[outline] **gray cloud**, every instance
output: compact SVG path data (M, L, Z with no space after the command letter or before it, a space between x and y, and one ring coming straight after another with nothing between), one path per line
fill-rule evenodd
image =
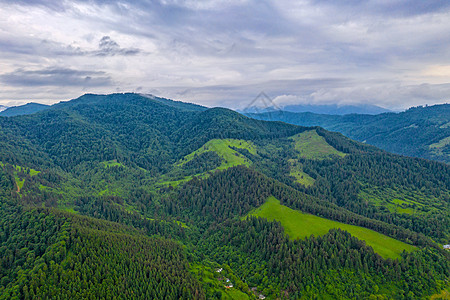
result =
M123 48L119 46L119 44L108 36L103 36L98 43L98 49L94 50L88 50L78 46L67 45L46 39L30 38L26 39L14 37L2 38L0 36L0 46L4 53L11 53L15 55L32 55L36 56L38 55L46 57L61 56L133 56L139 54L144 54L142 50L137 48Z
M140 54L141 50L134 48L121 48L118 43L117 43L108 36L103 36L105 37L102 37L99 43L99 49L98 51L88 52L89 55L91 53L97 56L109 56L122 55L126 56Z
M375 104L396 110L400 110L430 102L430 99L437 99L432 103L450 103L450 84L430 84L426 83L414 85L403 85L399 82L389 83L373 83L369 86L352 80L335 78L324 78L322 79L275 80L249 85L232 85L210 86L195 88L179 87L160 89L153 89L145 92L185 100L191 102L196 101L210 107L217 106L223 106L235 109L244 109L252 102L259 93L264 92L279 106L294 104Z
M112 79L103 72L97 71L87 71L53 67L55 68L49 68L38 70L32 70L18 69L10 73L0 75L0 82L7 85L14 86L59 86L63 87L70 86L78 86L84 88L89 87L108 86L112 84Z
M310 2L317 5L325 5L333 7L341 11L345 8L345 11L350 14L357 13L361 15L374 14L386 17L391 16L403 16L401 17L420 15L444 11L450 7L450 2L445 0L429 0L425 1L419 0L392 0L388 1L370 0L355 0L351 1L345 0L315 0Z
M63 96L76 97L89 85L104 88L103 92L114 91L141 91L213 106L241 107L241 102L250 101L262 90L278 101L357 103L366 102L392 107L443 102L447 96L450 72L450 1L399 0L383 1L307 0L303 1L241 0L222 1L218 0L199 1L191 0L114 1L98 0L66 1L21 0L12 2L0 0L4 11L11 15L12 23L6 22L0 24L0 67L5 73L0 78L5 88L0 94L0 101L7 98L4 93L23 93L30 86L37 87L41 84L62 85L70 80L73 84ZM72 66L95 74L38 74L31 70L53 70L53 66L74 71ZM104 70L103 75L94 72Z

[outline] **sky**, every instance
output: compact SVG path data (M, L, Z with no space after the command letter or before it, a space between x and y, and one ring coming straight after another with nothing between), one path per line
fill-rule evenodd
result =
M49 104L78 97L86 93L138 92L205 105L244 109L261 92L265 92L279 106L291 104L370 104L392 109L403 109L412 106L450 102L450 1L418 0L306 0L257 0L215 0L193 1L168 0L122 1L90 0L80 1L26 0L6 1L0 0L0 105L12 106L32 102Z

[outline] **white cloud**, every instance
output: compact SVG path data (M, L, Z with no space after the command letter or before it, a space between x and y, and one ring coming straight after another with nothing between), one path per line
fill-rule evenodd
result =
M0 26L0 76L3 80L0 96L0 105L12 101L38 101L49 102L73 98L87 92L141 91L212 106L240 107L253 99L260 91L265 91L282 104L298 101L304 103L349 103L366 102L394 108L448 101L448 67L450 63L450 11L443 1L412 1L407 4L402 1L360 1L349 5L347 1L308 0L300 1L259 1L251 0L219 1L123 1L119 2L91 1L37 1L4 1L0 7ZM12 77L17 70L50 70L54 68L100 72L109 80L98 81L102 86L65 85L54 80L52 86L26 85Z

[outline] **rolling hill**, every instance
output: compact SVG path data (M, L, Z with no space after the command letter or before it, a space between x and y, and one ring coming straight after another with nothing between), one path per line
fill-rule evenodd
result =
M450 166L444 163L395 155L319 127L303 127L284 123L256 120L223 108L209 108L145 95L128 93L105 95L87 94L73 100L59 103L34 114L0 118L0 299L14 298L94 297L189 299L255 299L262 294L268 298L380 298L425 297L442 292L450 275L450 254L441 248L450 238ZM305 226L307 219L316 224L316 228Z

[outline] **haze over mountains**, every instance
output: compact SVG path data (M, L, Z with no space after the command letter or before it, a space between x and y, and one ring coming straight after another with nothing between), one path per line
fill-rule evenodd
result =
M425 297L440 293L450 275L450 254L441 248L450 238L450 168L447 164L416 158L401 157L317 127L302 127L280 122L269 122L252 119L227 109L202 107L197 105L137 94L87 95L73 100L59 103L34 114L0 118L0 285L1 298L49 297L56 294L66 298L117 296L124 299L136 294L139 299L254 299L265 296L269 299L311 297L354 298L382 297L386 298Z
M341 115L350 114L368 114L372 115L384 113L393 111L374 105L365 104L353 105L344 105L330 104L326 105L314 104L300 104L294 105L274 106L270 106L270 102L268 106L264 105L260 107L256 106L252 106L247 108L243 110L237 110L240 112L245 114L254 113L263 113L281 110L289 112L309 112L319 114Z
M320 126L332 131L337 131L353 139L376 146L391 152L409 156L421 157L450 163L450 104L411 108L404 112L396 113L385 113L377 115L367 115L351 114L342 116L308 113L296 113L284 111L274 111L269 113L255 114L247 114L258 119L276 121L280 121L303 126Z

